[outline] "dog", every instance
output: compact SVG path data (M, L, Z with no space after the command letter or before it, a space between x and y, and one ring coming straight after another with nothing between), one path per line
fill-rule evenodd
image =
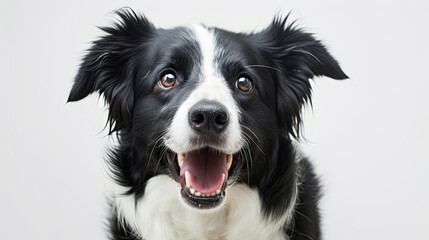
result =
M117 134L117 145L110 150L106 161L115 185L110 201L111 213L109 221L110 239L134 239L157 240L182 239L269 239L316 240L321 238L318 202L320 195L320 184L311 164L297 149L296 144L301 135L301 112L304 105L311 104L311 79L320 75L339 80L348 78L337 62L320 41L285 18L276 16L270 25L260 32L236 33L213 27L193 25L168 29L156 28L145 16L130 9L122 9L116 12L118 21L107 27L101 27L105 34L95 41L83 58L67 102L79 101L95 91L104 98L108 108L109 134Z

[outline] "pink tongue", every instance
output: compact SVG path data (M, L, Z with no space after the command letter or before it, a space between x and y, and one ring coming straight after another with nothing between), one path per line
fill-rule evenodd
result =
M184 180L185 172L188 171L191 176L191 187L197 191L203 194L210 193L214 192L222 186L223 182L223 178L222 174L225 174L225 178L229 177L227 176L226 160L226 154L213 153L208 150L192 152L185 154L183 164L180 170L180 175Z

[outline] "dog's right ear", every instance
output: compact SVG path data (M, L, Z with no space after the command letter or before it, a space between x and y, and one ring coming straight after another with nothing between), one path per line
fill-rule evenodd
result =
M130 121L134 98L133 85L133 80L135 73L136 66L133 66L132 59L136 57L138 53L141 53L145 42L156 32L156 28L143 16L136 13L127 7L116 12L119 20L110 27L99 28L107 34L94 42L92 47L88 51L81 64L73 86L68 98L68 102L81 100L93 92L97 91L99 95L102 95L109 106L109 112L108 121L110 124L110 132L116 131L122 128Z

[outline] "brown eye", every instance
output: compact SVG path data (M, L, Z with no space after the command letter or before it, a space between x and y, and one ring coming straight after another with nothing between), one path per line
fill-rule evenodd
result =
M164 75L163 75L160 81L160 83L161 83L163 87L168 88L169 88L175 85L176 81L176 76L172 73L168 73Z
M249 92L252 88L252 83L249 78L245 77L240 77L236 82L235 84L238 89L244 92Z

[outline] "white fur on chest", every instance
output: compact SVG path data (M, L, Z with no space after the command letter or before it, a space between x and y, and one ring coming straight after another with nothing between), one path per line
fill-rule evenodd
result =
M134 195L127 196L121 195L125 189L118 187L114 201L120 218L125 220L137 235L146 240L170 240L177 239L190 240L199 239L236 240L282 240L287 239L283 232L283 227L285 223L287 216L281 218L276 220L270 220L265 217L261 210L261 203L257 191L250 189L247 185L241 184L236 184L226 189L226 202L220 209L210 210L198 210L185 205L180 195L180 186L168 176L164 175L160 175L150 179L147 183L144 196L135 204Z

